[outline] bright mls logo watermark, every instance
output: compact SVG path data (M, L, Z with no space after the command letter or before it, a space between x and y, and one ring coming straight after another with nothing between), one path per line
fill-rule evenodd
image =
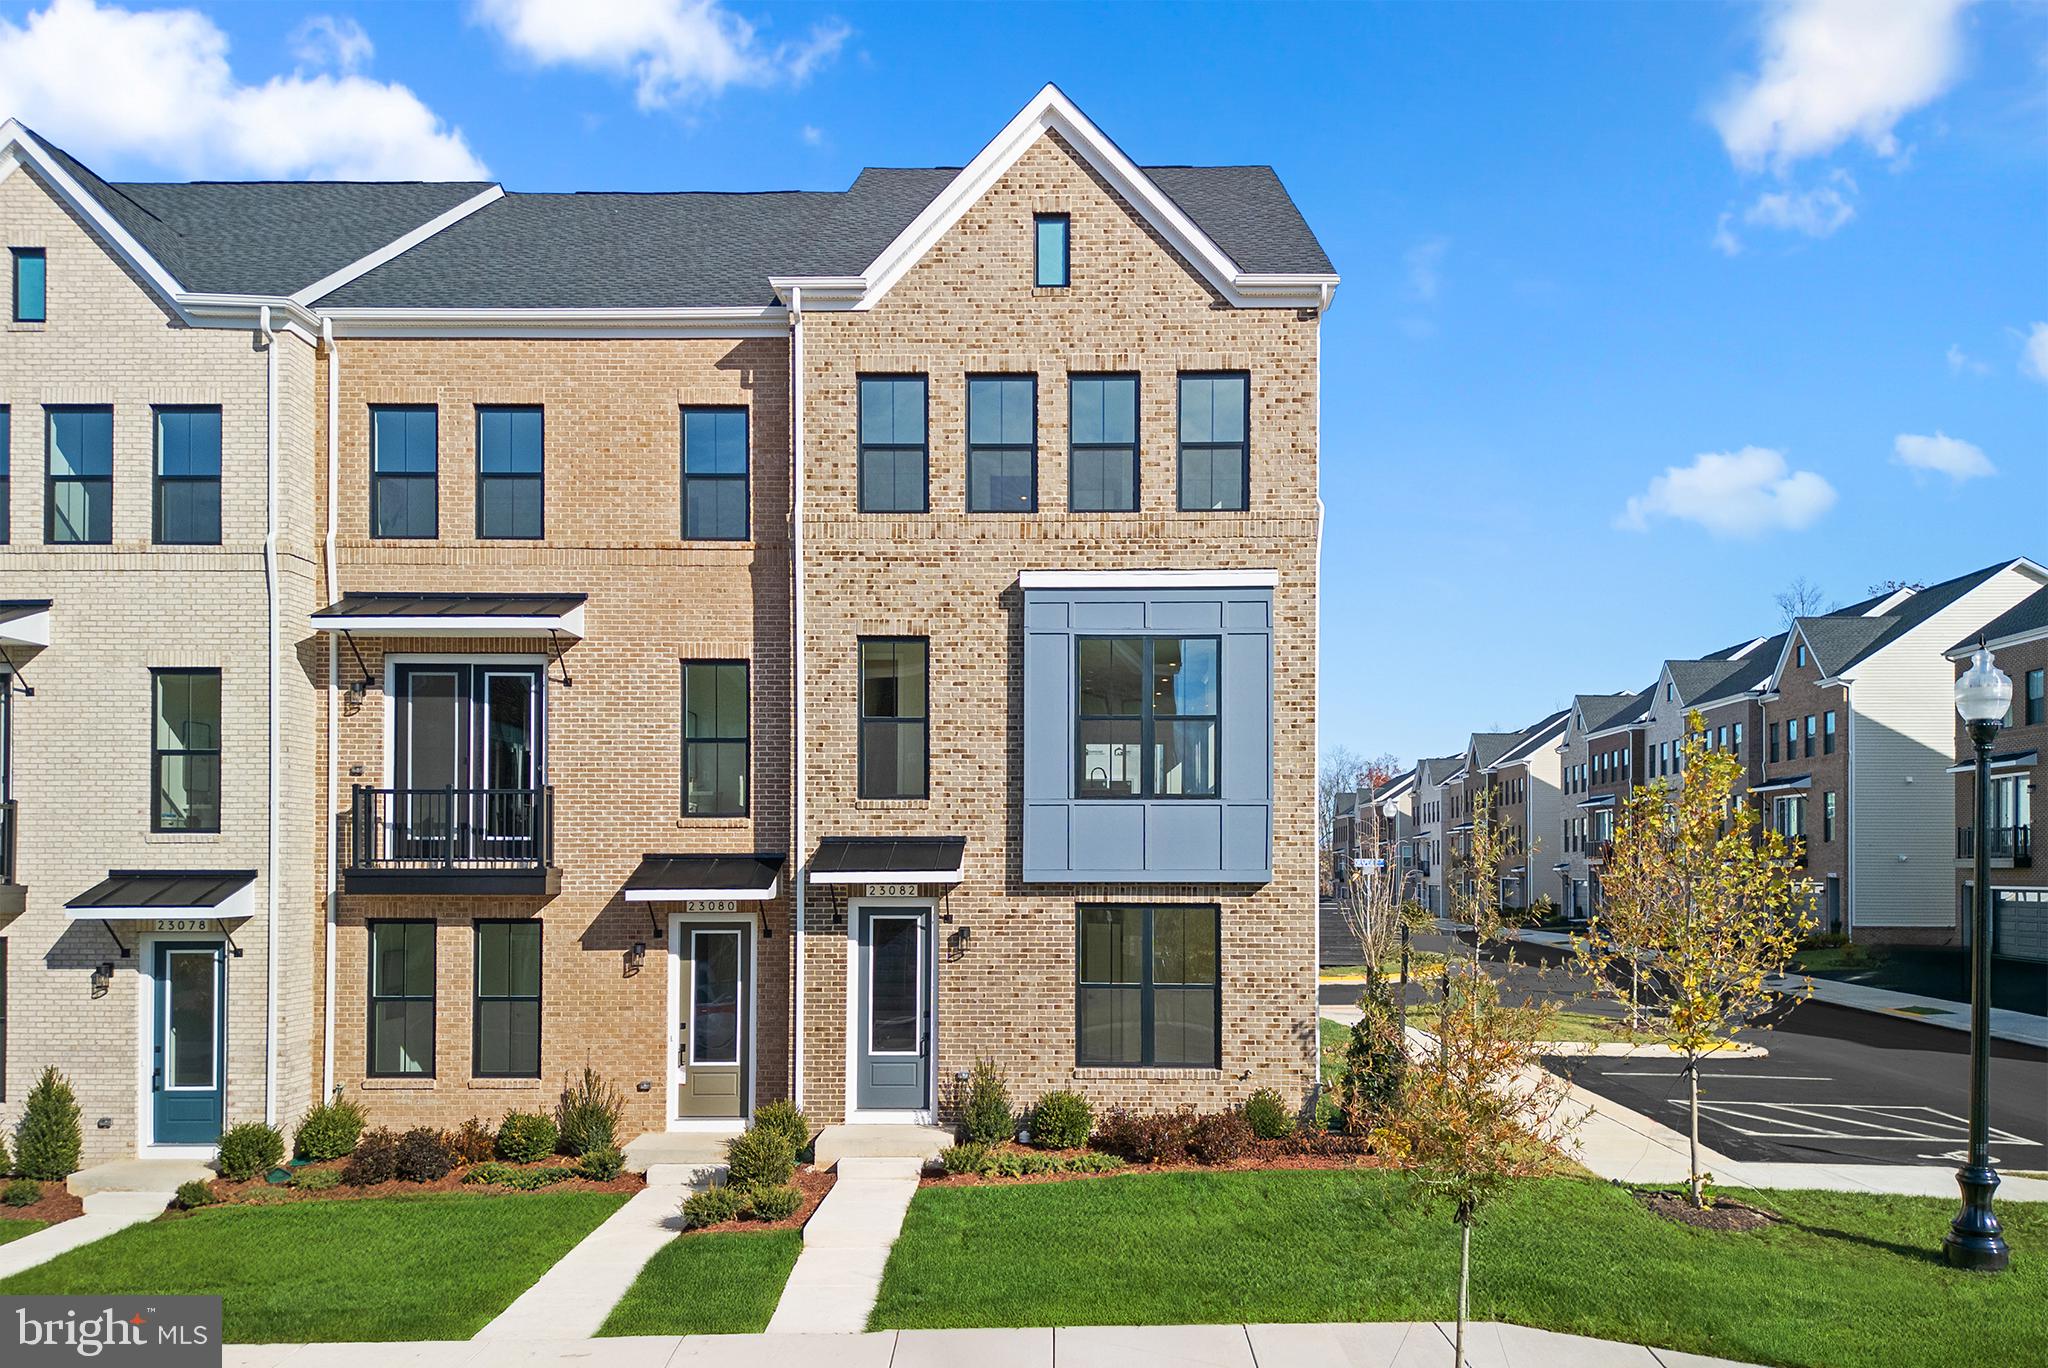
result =
M150 1365L154 1368L219 1368L221 1361L221 1298L198 1296L137 1296L91 1297L28 1296L0 1298L0 1348L9 1349L0 1359L9 1368L46 1368L50 1365L75 1365L82 1361L108 1365Z

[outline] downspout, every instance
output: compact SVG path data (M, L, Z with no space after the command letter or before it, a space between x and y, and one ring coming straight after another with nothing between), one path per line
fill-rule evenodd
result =
M1842 705L1845 716L1846 776L1843 814L1845 853L1841 892L1842 933L1852 941L1855 928L1854 880L1856 855L1856 750L1854 738L1856 713L1851 697L1851 686L1845 684L1842 691Z
M265 1124L277 1126L277 1043L279 908L278 875L280 867L278 797L280 765L278 711L281 679L279 670L278 493L279 420L278 405L278 338L272 327L271 308L267 305L260 308L258 324L266 350L266 528L263 549L266 595L267 653L267 686L266 917Z
M338 909L337 834L334 819L333 799L338 780L339 669L337 644L330 633L327 644L329 670L326 707L328 799L324 816L326 851L325 880L326 922L324 940L322 1084L319 1102L332 1098L336 1081L334 1063ZM326 509L323 552L326 600L330 603L339 601L337 554L338 458L338 356L330 318L322 316L321 341L325 349L327 410L326 437L327 474Z
M792 934L793 973L792 1100L800 1110L804 1104L805 929L807 878L804 742L805 733L803 520L804 504L803 456L804 446L802 287L792 286L789 296L791 339L791 432L793 621L792 668L793 724L792 748L794 896Z
M1321 867L1319 794L1320 776L1320 739L1322 647L1322 603L1320 587L1326 514L1320 491L1321 463L1321 365L1320 332L1322 312L1318 310L1315 331L1315 358L1316 392L1314 419L1318 484L1315 570L1312 582L1317 597L1315 656L1317 662L1311 744L1312 806L1316 806L1316 829L1311 844L1311 865L1309 921L1314 930L1311 964L1309 968L1309 1005L1311 1022L1319 1022L1319 1004L1321 941L1320 877ZM1311 1077L1319 1080L1319 1035L1311 1031L1308 1062ZM1323 303L1326 309L1330 298L1326 291Z

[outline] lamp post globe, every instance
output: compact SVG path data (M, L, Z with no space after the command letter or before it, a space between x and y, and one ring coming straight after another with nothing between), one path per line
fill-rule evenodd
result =
M1974 881L1970 938L1971 1028L1968 1162L1956 1174L1964 1202L1943 1242L1945 1259L1952 1267L1997 1272L2008 1267L2010 1255L1991 1201L1999 1180L1989 1157L1988 1120L1990 979L1992 938L1989 851L1990 768L1992 748L2012 698L2012 680L1997 668L1990 651L1981 642L1969 668L1955 682L1955 703L1975 749L1976 803L1974 826Z

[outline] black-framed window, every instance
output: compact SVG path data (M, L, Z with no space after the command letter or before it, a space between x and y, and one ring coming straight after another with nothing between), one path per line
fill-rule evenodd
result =
M1824 754L1833 754L1836 747L1837 726L1836 713L1832 709L1824 712L1822 749Z
M1083 906L1077 915L1076 1061L1081 1067L1220 1067L1220 912L1215 906Z
M1037 381L1035 376L987 375L967 378L967 507L969 512L1033 512L1036 506L1035 478Z
M544 535L544 409L539 406L478 406L476 413L477 435L477 534L480 539L541 539Z
M1073 511L1136 511L1139 503L1138 376L1128 374L1070 375L1069 386L1070 466L1069 508Z
M1780 752L1778 731L1776 727L1767 725L1768 751L1768 761L1775 763L1780 759Z
M1804 719L1804 757L1811 758L1815 753L1817 729L1816 716L1807 714Z
M1215 637L1078 637L1077 641L1076 796L1082 798L1214 798L1219 792L1220 639Z
M684 816L746 816L749 800L749 679L746 661L684 661L682 667L684 722Z
M925 638L863 638L859 641L858 794L862 799L918 799L928 797L929 727L928 669L930 648Z
M162 406L154 408L155 482L153 505L153 540L160 544L216 545L221 543L222 444L221 411L218 407Z
M1039 287L1061 288L1070 285L1070 217L1065 214L1039 214L1034 217L1034 286Z
M103 406L50 406L46 411L46 476L45 541L54 544L106 544L111 542L113 465L112 408Z
M11 408L0 404L0 544L6 544L11 541Z
M47 321L47 265L45 248L13 248L11 252L12 262L12 319L18 323L42 323Z
M692 407L682 410L683 537L694 540L745 540L749 535L749 413L744 407Z
M478 921L475 926L475 985L472 1072L475 1077L540 1077L542 923L531 921Z
M152 830L160 832L218 832L221 824L221 725L222 719L221 670L206 668L152 669Z
M1183 511L1243 510L1248 507L1249 376L1241 372L1185 373L1179 376L1179 506Z
M862 513L922 513L928 510L928 383L926 375L860 376L858 383L859 402L858 507Z
M435 1073L435 1007L436 967L435 922L422 920L373 920L368 923L370 957L367 1074L377 1077L432 1077Z
M371 411L372 476L371 487L371 531L375 538L435 538L438 533L438 410L433 406L372 406Z
M2024 678L2024 719L2026 725L2039 725L2048 714L2048 668L2028 670Z
M1834 841L1837 808L1836 792L1827 790L1824 794L1823 811L1823 831L1822 838L1825 843Z

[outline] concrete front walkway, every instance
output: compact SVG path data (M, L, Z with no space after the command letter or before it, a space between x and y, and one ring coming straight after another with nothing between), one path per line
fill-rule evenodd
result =
M922 1368L1294 1368L1452 1368L1452 1325L1434 1322L1388 1323L1118 1327L901 1331L855 1334L754 1335L621 1338L590 1342L360 1344L225 1346L224 1368L492 1368L498 1365L599 1365L610 1368ZM1467 1362L1475 1368L1746 1368L1729 1360L1568 1335L1494 1322L1474 1322L1467 1326Z
M161 1215L175 1196L172 1192L105 1191L88 1194L84 1199L85 1213L0 1246L0 1279L5 1279L86 1244Z
M649 1184L588 1235L476 1335L476 1339L505 1344L542 1341L585 1340L594 1335L649 1260L678 1235L683 1226L680 1205L692 1188L686 1180L654 1181L666 1169L680 1173L695 1172L690 1167L656 1164L649 1168Z
M768 1326L770 1335L864 1331L878 1296L890 1249L900 1231L925 1161L915 1157L848 1157L838 1159L836 1183L803 1228L803 1247Z

